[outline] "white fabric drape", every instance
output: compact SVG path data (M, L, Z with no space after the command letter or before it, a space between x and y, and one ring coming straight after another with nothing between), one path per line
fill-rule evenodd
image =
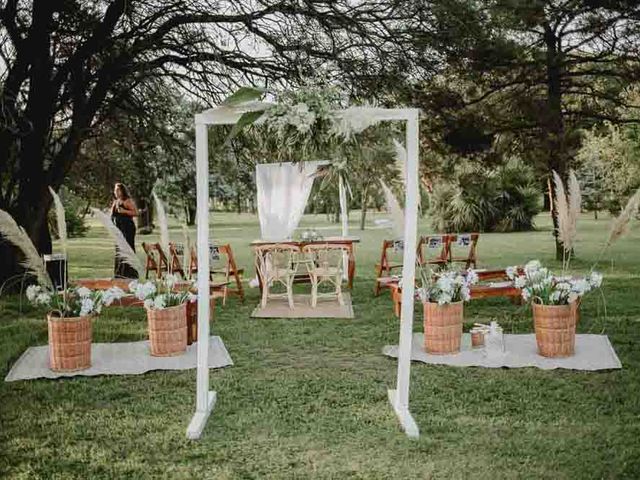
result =
M290 238L300 221L309 197L318 165L324 164L327 162L305 162L301 164L287 163L265 164L256 164L256 177L258 212L261 230L261 236L263 240L284 240Z

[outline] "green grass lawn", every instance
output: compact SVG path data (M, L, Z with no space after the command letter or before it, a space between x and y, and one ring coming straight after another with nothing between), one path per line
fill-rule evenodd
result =
M0 478L213 478L217 479L288 478L417 478L640 478L640 294L640 229L636 229L608 253L600 267L605 274L606 318L603 300L598 294L584 300L580 332L607 332L624 366L620 371L589 373L539 370L531 368L511 370L412 365L411 410L421 430L421 438L412 441L403 434L387 401L387 389L395 386L396 362L380 354L383 345L398 342L398 326L387 294L373 298L373 269L385 230L353 231L363 239L356 252L357 268L353 296L356 319L265 320L248 317L258 300L258 291L250 288L244 305L233 299L217 310L212 332L222 337L236 365L210 373L211 387L218 392L218 403L200 442L187 441L184 434L195 405L195 371L151 373L139 376L103 377L0 383ZM555 266L549 216L540 216L536 232L482 235L479 245L480 266L505 266L536 258ZM2 378L26 347L47 343L47 331L43 313L21 306L17 296L0 300L0 373ZM101 228L93 227L87 238L71 240L70 267L74 277L110 276L114 249ZM110 309L94 322L94 342L134 341L146 338L145 311L134 309ZM257 219L251 215L214 214L212 237L232 243L240 265L253 272L249 241L258 237ZM465 308L466 323L498 319L509 332L532 332L530 312L499 299L473 302ZM609 221L581 217L575 270L589 269L606 237ZM322 216L306 216L302 225L322 226L324 234L339 231ZM416 312L415 331L422 329L422 313ZM176 239L182 236L178 226L172 232ZM427 232L426 221L419 230Z

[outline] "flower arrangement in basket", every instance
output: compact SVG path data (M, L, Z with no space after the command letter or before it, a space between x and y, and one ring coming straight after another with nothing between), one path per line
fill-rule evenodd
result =
M47 308L49 355L49 365L51 370L58 371L78 371L91 367L92 317L100 313L103 306L108 306L125 295L121 288L113 287L104 291L72 286L62 291L56 292L48 285L33 284L26 288L26 297L34 306Z
M585 279L563 275L557 276L541 265L540 261L534 260L527 263L524 268L523 274L518 274L516 267L508 267L507 276L514 282L514 286L520 289L522 298L532 304L537 345L539 354L548 357L564 357L573 355L575 348L575 332L581 298L586 294L601 287L603 275L593 270Z
M462 325L464 312L463 304L471 298L470 289L473 284L477 283L478 277L474 270L464 272L450 271L432 272L427 269L420 269L420 274L422 286L417 289L417 294L424 306L424 328L425 348L428 353L435 354L447 354L459 352L462 333Z
M163 279L143 282L134 281L129 284L129 289L139 300L143 301L147 314L150 348L152 356L169 356L178 355L185 351L187 346L187 303L196 301L197 297L187 287L183 290L177 289L178 276L168 273Z

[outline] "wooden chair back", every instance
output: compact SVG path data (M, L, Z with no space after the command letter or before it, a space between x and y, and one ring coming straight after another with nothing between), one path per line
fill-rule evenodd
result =
M466 269L471 268L477 268L477 245L479 238L479 233L458 233L460 234L449 235L449 263L464 263Z
M417 262L421 265L435 265L444 266L449 262L450 235L442 234L435 235L421 236L418 242L417 257Z
M169 245L169 251L170 255L169 264L169 272L176 274L180 274L183 279L186 279L187 277L183 268L181 258L184 253L184 246L180 244L180 245L170 242Z
M148 279L150 272L154 272L157 276L159 270L159 266L158 261L155 250L153 246L146 243L147 242L142 242L142 246L146 256L145 269L145 279Z
M169 271L169 262L167 257L160 244L161 243L156 243L152 246L158 256L158 260L157 264L158 264L157 274L158 278L162 277L164 273Z
M377 279L390 276L397 273L399 276L402 272L404 244L402 239L388 240L383 240L379 263L376 264L376 281L374 287L374 294L378 295L384 286L377 281Z
M289 271L296 270L300 251L299 247L295 245L285 244L270 244L255 247L254 250L256 254L256 267L262 283L273 280L279 280L283 275L287 275Z

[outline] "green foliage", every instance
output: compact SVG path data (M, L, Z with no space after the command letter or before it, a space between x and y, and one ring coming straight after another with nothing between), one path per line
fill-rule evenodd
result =
M534 228L533 218L540 210L540 194L533 170L517 160L513 159L504 165L493 169L473 164L467 164L457 167L451 180L438 183L435 187L431 200L430 211L433 226L438 232L487 231L526 231Z
M80 237L84 237L88 230L85 219L88 207L88 203L73 191L68 188L63 186L60 190L59 194L65 209L65 220L68 238ZM58 238L56 221L55 216L55 209L50 209L48 216L49 227L54 239Z
M576 157L579 166L577 171L580 180L585 190L587 201L586 205L589 210L606 209L612 213L617 214L625 204L627 199L640 185L640 129L637 125L619 126L607 123L601 129L593 129L585 132L582 146Z

